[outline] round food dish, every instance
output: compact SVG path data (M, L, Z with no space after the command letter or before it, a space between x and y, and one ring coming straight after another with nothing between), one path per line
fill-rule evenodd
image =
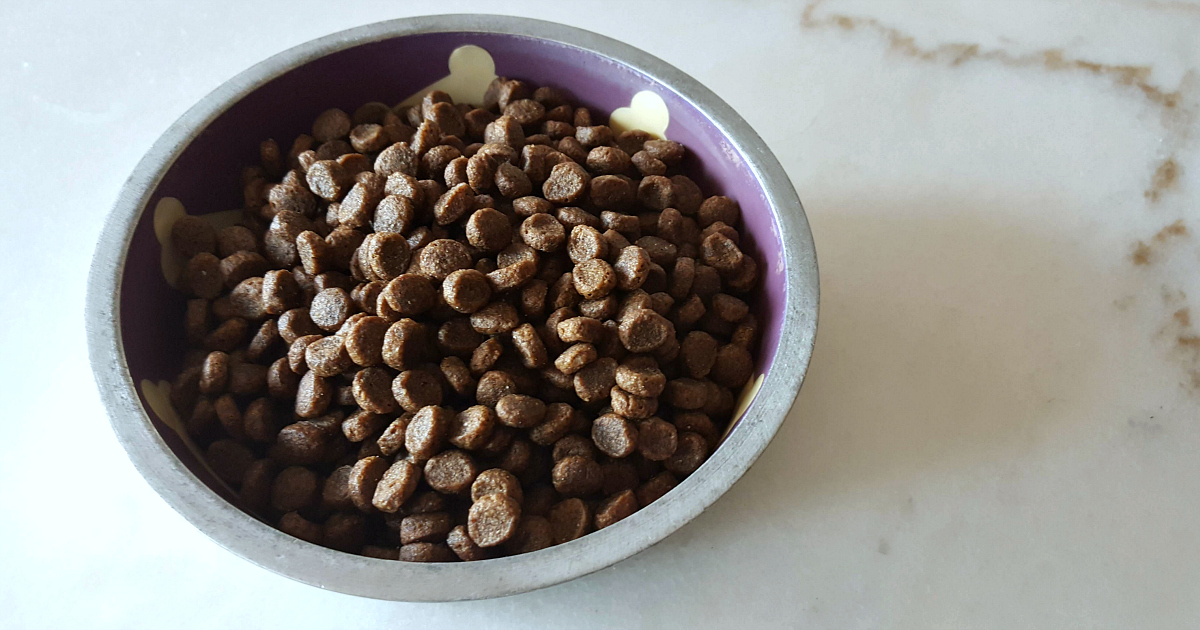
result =
M637 49L591 32L537 20L483 15L449 15L392 20L343 31L287 50L243 72L201 100L163 134L130 175L106 224L92 264L87 301L89 352L97 383L118 437L138 470L168 503L218 544L262 567L306 583L349 594L401 601L446 601L504 596L545 587L599 570L655 544L699 514L729 488L759 456L781 425L799 390L812 353L818 306L818 281L815 251L803 208L784 170L754 131L719 98L684 73ZM597 113L646 106L644 93L670 116L665 135L688 148L686 171L709 194L726 194L741 203L745 247L758 261L762 278L751 305L761 329L754 380L743 396L744 411L710 459L665 496L613 525L570 542L521 555L467 563L411 563L357 556L306 543L258 520L237 506L237 498L206 466L169 407L167 381L178 372L185 344L181 328L186 297L167 282L169 264L160 240L167 219L189 209L202 214L241 207L238 181L242 165L255 163L261 138L289 138L307 130L317 114L334 105L350 111L370 99L398 102L446 78L452 51L474 45L489 52L497 74L560 87Z

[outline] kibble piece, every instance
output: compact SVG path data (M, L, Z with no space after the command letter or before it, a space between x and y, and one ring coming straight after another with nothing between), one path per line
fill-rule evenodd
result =
M674 200L671 181L666 177L658 175L649 175L642 178L637 189L637 199L644 207L654 210L661 210L672 206Z
M337 331L351 314L354 306L349 294L343 289L334 287L326 289L318 293L313 299L310 305L308 314L314 324L326 331Z
M663 462L663 466L669 471L678 475L685 476L695 471L703 462L708 454L708 445L704 437L699 434L691 432L684 432L678 436L678 444L674 453Z
M503 144L518 150L525 144L525 136L521 126L516 120L508 116L501 116L486 125L483 137L485 144Z
M370 513L375 511L372 501L380 481L390 467L389 462L382 457L372 456L360 460L353 466L347 479L347 491L352 502L361 512Z
M481 374L489 370L493 366L503 353L503 346L497 338L491 337L486 340L478 346L472 354L470 366L470 369L473 374Z
M584 298L590 300L599 299L605 296L617 286L618 278L612 266L606 261L599 259L591 259L576 265L572 273L573 280L576 291Z
M608 396L615 383L616 360L609 357L603 357L590 363L574 374L573 381L576 393L583 402L592 402L600 400Z
M749 311L748 305L743 301L735 297L720 293L712 297L711 302L712 308L712 312L725 321L730 322L738 322L745 318Z
M509 427L526 429L535 427L545 419L546 409L545 403L539 399L530 396L518 394L507 394L499 399L496 404L496 414L500 422Z
M582 456L570 455L558 460L552 471L552 481L556 490L565 496L574 497L586 496L597 492L603 484L603 474L599 464L593 460Z
M296 394L295 409L296 415L302 418L314 418L323 414L328 407L333 397L333 389L328 380L319 376L310 370L301 377Z
M577 421L577 413L569 404L557 402L547 406L544 422L530 430L529 437L534 443L546 446L553 444L564 437L573 427Z
M246 446L234 440L223 439L216 441L209 445L205 455L205 460L222 480L236 488L240 485L248 470L255 460L253 452Z
M423 370L407 370L400 373L392 382L392 393L398 405L406 411L415 413L427 406L441 405L443 394L440 383L432 374Z
M309 469L301 466L290 466L282 470L276 477L272 485L271 496L271 507L281 512L298 511L315 504L318 500L320 489L320 484L316 473Z
M613 264L613 268L616 278L618 288L628 291L640 288L645 282L650 272L650 266L652 262L646 250L637 246L623 248Z
M279 525L279 529L288 534L305 541L314 544L323 544L323 530L321 525L309 521L295 512L290 512L285 514L280 518Z
M624 390L638 396L655 397L661 395L666 386L666 378L654 359L647 357L633 357L623 362L617 369L615 373L616 383Z
M643 149L652 156L668 165L673 165L678 163L684 157L684 147L679 143L668 140L651 139L646 141L643 145Z
M313 137L316 141L321 143L345 137L349 134L352 122L350 116L341 110L334 108L322 112L313 123Z
M520 323L519 316L514 306L506 302L494 302L471 314L470 319L471 326L476 332L486 335L494 335L512 331Z
M549 361L548 353L545 346L535 328L530 324L526 323L519 326L512 331L512 342L521 357L523 365L527 368L535 369L545 367Z
M529 176L519 168L508 162L503 162L497 167L494 179L497 190L506 198L511 199L525 196L531 193L533 189Z
M539 213L530 216L523 221L520 228L520 234L524 242L535 250L546 252L557 251L564 243L566 239L566 233L562 224L550 214Z
M580 435L566 435L555 442L552 452L552 458L556 463L567 457L576 456L594 460L596 456L596 449L594 443L587 437Z
M454 392L461 396L465 396L474 391L476 384L467 365L458 356L445 356L439 366L442 376Z
M395 454L405 447L404 445L407 428L415 414L406 412L391 422L384 430L375 441L379 450L382 455L390 456Z
M392 392L392 381L391 374L387 369L380 367L370 367L358 371L354 376L352 386L352 392L355 403L364 410L376 414L386 414L394 412L397 407L397 403Z
M319 376L328 378L337 375L354 365L344 347L344 341L341 336L334 335L309 343L305 348L305 362L309 369Z
M618 386L614 386L610 392L611 406L614 412L622 416L635 420L649 418L658 410L658 398L637 396L622 389Z
M355 364L365 367L381 364L383 360L382 352L385 338L391 323L381 317L367 315L345 326L341 335L348 355Z
M229 375L232 363L228 354L221 351L214 351L207 355L201 367L198 389L200 393L212 395L222 393L229 383Z
M415 415L405 431L405 447L411 456L422 461L429 459L439 451L448 433L455 414L451 410L433 405L421 408Z
M371 234L363 242L363 248L360 252L359 264L369 266L370 271L382 282L387 282L403 274L410 264L410 251L408 243L403 235L392 233Z
M403 545L399 550L399 560L406 562L451 562L455 560L456 556L445 544L424 542Z
M542 188L544 197L551 202L562 204L573 204L584 198L591 180L584 167L574 162L556 164L552 169Z
M202 218L190 215L184 215L174 222L171 231L171 242L183 258L190 259L201 253L211 254L217 250L217 234L213 226Z
M580 498L568 498L553 506L549 511L547 517L550 523L553 536L554 544L560 544L574 540L589 532L591 521L591 514L587 505Z
M516 532L521 516L520 505L510 497L496 493L480 497L470 508L468 518L468 532L472 540L480 547L485 548L498 546L511 538Z
M693 215L697 213L704 199L702 191L694 181L685 175L675 175L671 177L674 206L682 215Z
M447 304L452 308L461 313L473 313L487 304L491 297L491 288L486 276L475 269L461 269L453 272L447 276L442 285L443 295Z
M398 459L390 466L379 481L372 499L372 505L384 513L395 514L403 504L414 493L421 476L421 468L411 460L405 459Z
M388 420L385 416L369 411L361 409L348 416L342 423L342 432L350 442L357 443L361 442L372 436L377 435L387 426Z
M581 342L588 343L596 343L602 340L606 333L603 323L598 320L588 317L572 317L559 321L556 327L558 338L567 343Z
M510 540L506 543L505 548L509 553L514 554L528 553L549 547L553 544L553 536L550 524L546 518L539 516L525 515L521 520L516 531Z
M610 457L617 458L623 458L633 453L637 449L638 437L638 430L634 425L622 416L615 414L605 414L596 419L592 426L592 438L599 450Z
M641 421L638 425L638 449L642 456L651 461L662 461L672 456L676 451L678 442L678 435L676 426L656 417Z
M744 256L736 244L724 235L718 232L708 234L701 244L701 256L705 264L710 266L721 272L730 273L738 271L742 264Z
M670 337L674 336L674 327L669 320L650 309L637 309L629 314L621 321L619 331L620 339L625 348L634 353L649 352L657 348Z
M511 376L502 371L493 370L486 373L480 377L476 392L476 400L481 404L494 407L502 397L508 394L516 393L516 385Z
M181 279L182 285L188 288L192 294L198 297L210 299L217 297L221 293L224 283L221 271L221 261L213 254L206 252L201 252L192 257L188 262L185 268Z
M478 473L478 467L470 455L460 450L451 449L440 453L429 459L425 466L425 480L435 490L444 494L462 494L472 487Z
M406 273L393 278L383 289L381 296L387 303L389 307L402 317L410 317L422 314L433 308L437 301L437 291L428 278L419 274Z
M502 250L511 243L512 235L509 219L502 213L490 207L474 211L466 223L465 232L469 243L473 246L485 251L493 252Z
M607 242L595 227L584 225L577 225L572 228L567 245L567 251L571 261L577 265L592 259L605 259L608 252Z
M633 514L639 507L638 501L634 492L630 490L625 490L617 494L609 497L596 508L595 525L597 530L607 527Z
M741 346L733 344L726 344L717 350L715 361L712 369L709 375L711 379L720 385L735 389L743 387L754 373L753 359L747 349Z
M635 494L639 505L646 506L660 498L676 486L678 482L673 474L668 471L663 471L644 483L636 489Z
M262 276L268 269L268 263L259 253L250 251L239 251L221 260L219 264L220 273L225 287L230 288L234 287L243 281L254 276Z
M419 258L421 272L439 281L443 280L454 271L471 267L472 259L470 254L465 245L457 241L449 239L437 239L425 246L421 251Z
M471 539L465 525L458 525L450 531L447 537L447 545L461 561L475 561L487 558L488 554Z
M474 405L457 414L452 421L448 433L448 441L456 447L467 450L478 450L483 447L491 436L496 423L496 415L489 407L482 405Z
M665 394L667 399L674 407L686 410L694 410L703 407L707 398L707 390L702 382L689 378L681 378L668 382Z
M555 367L559 372L569 375L576 373L585 366L596 360L599 356L595 346L589 343L581 342L573 345L564 350L555 361Z

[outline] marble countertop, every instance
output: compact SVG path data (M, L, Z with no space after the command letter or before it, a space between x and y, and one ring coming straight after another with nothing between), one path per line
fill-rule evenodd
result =
M980 627L1183 627L1200 625L1200 331L1189 310L1200 294L1200 137L1200 3L1165 1L827 1L810 4L755 2L614 2L604 18L559 2L512 1L503 10L587 27L647 50L698 78L740 111L779 156L804 201L818 246L823 299L816 353L800 399L774 442L741 482L704 514L664 542L614 567L559 587L494 601L429 605L370 601L318 590L268 573L221 550L168 508L134 472L106 422L87 363L82 316L86 273L99 228L123 180L156 137L190 105L236 72L284 48L342 28L419 11L496 11L500 6L454 0L418 6L372 1L340 6L309 0L82 3L57 1L0 4L1 211L9 225L2 230L0 388L9 404L0 456L0 621L4 627L387 627Z

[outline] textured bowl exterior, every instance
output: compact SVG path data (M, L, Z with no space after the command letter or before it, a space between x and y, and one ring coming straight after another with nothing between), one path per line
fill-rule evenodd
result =
M351 29L295 47L244 71L204 98L161 136L128 179L106 224L93 261L87 299L89 351L97 382L116 434L143 476L177 511L222 546L267 569L319 587L374 598L410 601L444 601L502 596L548 586L604 568L658 542L703 511L744 473L776 433L797 395L813 350L819 292L815 249L801 203L781 166L752 129L720 99L681 71L637 49L586 31L538 20L484 15L447 15L394 20ZM580 104L604 113L629 104L633 94L647 89L661 95L671 115L667 135L689 148L686 170L707 194L726 194L741 203L746 234L744 244L759 262L763 280L752 302L762 330L757 372L765 374L762 387L736 427L703 466L666 496L621 522L575 541L521 556L470 563L436 564L401 563L346 554L300 541L250 516L152 411L135 384L173 378L184 350L180 326L185 299L163 279L152 211L162 197L177 197L192 214L206 214L240 207L240 166L256 163L259 140L272 136L284 144L308 129L317 113L335 105L349 111L369 100L397 102L446 75L449 52L467 43L482 46L494 57L497 74L564 89Z

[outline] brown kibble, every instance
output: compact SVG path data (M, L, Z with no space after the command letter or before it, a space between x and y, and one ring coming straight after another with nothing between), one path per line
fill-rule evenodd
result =
M595 227L584 225L577 225L572 228L567 244L568 256L573 263L578 264L594 259L605 259L608 252L608 243Z
M692 331L686 336L681 344L680 355L683 360L682 364L692 378L702 378L708 375L713 368L717 359L718 343L710 334L702 331Z
M660 498L676 486L678 482L673 474L667 471L660 473L641 485L635 492L638 503L642 506L646 506Z
M352 323L348 321L340 334L344 341L345 348L348 355L355 364L365 367L377 365L383 362L382 354L385 336L391 324L384 318L370 315L361 317Z
M388 424L388 420L385 416L369 411L360 409L349 416L342 422L342 432L351 443L359 443L372 436L379 434Z
M353 505L363 512L370 513L375 511L372 501L380 481L390 467L389 462L384 458L377 456L372 456L360 460L353 466L347 477L347 493Z
M501 116L486 125L483 138L485 144L497 144L506 145L515 149L520 149L525 143L525 136L521 126L516 120L508 116Z
M222 393L228 385L231 362L229 355L221 351L214 351L207 355L201 367L199 382L199 393L211 395Z
M513 537L519 524L521 512L519 504L511 498L502 494L490 494L482 497L471 506L468 517L468 532L472 540L482 548L494 547L503 543Z
M580 303L578 307L582 316L600 320L610 319L618 314L620 302L615 293L611 293L603 298L592 300L586 300Z
M408 242L403 235L392 233L379 233L368 235L363 242L360 251L359 263L365 271L369 270L369 275L373 275L381 282L387 282L403 274L410 264L410 251Z
M461 313L473 313L487 304L491 297L491 287L486 276L475 269L462 269L453 272L447 276L442 285L443 295L446 302L450 307Z
M624 390L634 395L646 397L656 397L661 395L666 385L666 378L654 358L644 357L632 357L623 362L617 369L615 373L616 383Z
M516 532L504 547L511 554L528 553L549 547L553 544L553 535L549 521L545 517L527 515L522 518Z
M556 251L563 246L566 240L566 233L562 224L555 218L547 213L537 213L527 218L521 223L520 232L523 241L532 248L539 251L548 252Z
M484 341L476 348L472 354L470 365L470 369L473 374L481 374L487 371L493 366L503 353L503 346L497 338L491 337Z
M323 112L314 120L312 137L318 142L322 143L346 137L350 132L352 122L350 116L340 109L333 108Z
M668 140L651 139L646 141L643 145L643 150L655 158L660 160L669 166L676 164L684 157L684 147L679 143Z
M566 343L582 342L587 343L597 343L605 337L606 331L602 323L598 320L588 317L572 317L559 321L556 327L556 331L559 339Z
M676 246L664 239L654 236L644 236L636 240L636 245L646 251L652 263L662 266L673 266L678 251Z
M494 407L502 397L508 394L516 393L517 387L511 376L504 372L494 370L486 373L480 377L476 392L476 400L481 404Z
M425 480L435 490L444 494L460 494L467 491L475 480L478 473L478 468L474 460L464 451L451 449L440 453L432 457L425 465Z
M197 297L210 299L219 296L224 286L224 282L221 270L221 261L213 254L206 252L202 252L191 257L184 269L181 279L181 284Z
M471 539L465 525L458 525L451 530L447 536L447 545L460 560L465 561L474 561L486 559L489 555Z
M596 449L594 443L587 437L580 435L566 435L555 442L552 452L552 458L555 462L559 462L565 458L573 456L581 457L587 459L594 460L596 456Z
M417 412L405 431L405 447L411 456L419 460L427 460L439 451L448 433L455 414L451 410L433 405L424 407Z
M407 428L415 414L406 412L394 420L389 424L375 441L379 450L382 455L390 456L395 454L404 448L404 444Z
M702 408L707 400L707 389L701 381L689 378L681 378L670 381L667 385L665 394L671 405L679 409L694 410Z
M593 258L577 264L572 272L572 277L576 291L584 298L590 300L599 299L605 296L618 285L618 277L613 268L609 263L601 259Z
M219 478L235 488L240 486L244 477L255 460L253 452L246 446L234 440L223 439L212 442L206 451L205 459Z
M708 235L701 244L701 257L705 264L725 273L734 273L741 267L744 255L735 243L719 232L715 232Z
M733 389L737 389L745 385L753 375L754 367L753 359L747 349L741 346L733 344L726 344L717 350L715 362L710 373L710 378L718 384Z
M618 288L628 291L640 288L645 282L650 272L650 266L652 262L646 250L637 246L631 246L623 248L613 264L613 268L616 278Z
M476 332L486 335L494 335L512 331L521 322L514 306L506 302L494 302L471 314L470 318L471 326Z
M372 501L374 507L385 513L393 514L397 512L403 504L414 492L420 479L422 469L409 459L399 459L390 466L378 483Z
M577 412L569 404L559 402L547 406L545 418L543 422L530 430L529 437L534 443L547 446L553 444L564 437L578 421Z
M474 391L476 384L467 365L458 356L448 356L443 358L439 366L443 377L454 392L461 396L465 396Z
M296 395L295 408L296 415L302 418L314 418L323 414L328 407L333 397L333 388L327 380L310 371L301 376Z
M468 220L465 227L465 232L469 243L473 246L488 252L500 251L509 245L512 239L511 227L508 219L503 213L491 208L484 208L474 212Z
M737 298L724 294L718 293L711 298L712 312L725 321L735 323L744 319L749 312L749 307L745 302Z
M376 414L386 414L394 412L397 407L397 403L392 392L392 381L391 374L387 369L380 367L370 367L358 371L354 376L352 386L352 391L355 403L364 410Z
M620 323L619 334L623 346L631 352L639 353L644 352L649 352L657 348L670 337L674 336L674 327L671 322L652 310L646 309L637 309L624 317Z
M608 396L615 383L616 360L609 357L603 357L590 363L574 374L573 381L576 393L583 402L592 402L600 400Z
M727 279L726 286L731 290L735 292L746 292L752 289L758 277L758 265L754 258L748 256L744 256L741 264Z
M506 198L512 199L529 195L533 189L530 179L526 173L516 166L507 162L503 162L497 167L494 179L497 190Z
M543 185L542 190L546 199L555 203L564 204L572 204L582 199L586 194L591 178L587 173L583 166L573 162L566 162L555 165Z
M171 234L172 243L181 256L185 259L191 259L201 253L211 254L217 250L217 233L212 225L200 217L185 214L172 225Z
M637 449L638 437L638 430L634 425L622 416L615 414L606 414L599 417L593 422L591 433L593 441L602 453L614 458L622 458L631 454Z
M509 497L519 504L523 501L523 494L521 486L516 477L510 472L501 468L495 468L480 472L470 487L470 496L472 501L478 501L488 495L499 495Z
M604 500L596 509L595 518L595 525L597 530L607 527L633 514L640 507L634 491L625 490Z
M601 175L592 179L589 186L588 199L596 206L606 211L623 210L630 206L634 201L636 196L636 190L633 182L623 175Z
M614 386L610 394L612 410L619 415L635 420L649 418L658 410L658 398L637 396L626 391L618 386Z
M545 417L546 411L546 406L544 402L536 398L520 394L508 394L501 397L495 404L496 414L500 422L509 427L526 429L534 427L541 423Z
M410 319L401 319L390 326L384 338L382 354L384 363L393 369L402 370L409 369L425 354L426 331L421 325Z
M338 330L352 313L354 306L349 294L342 288L327 288L316 295L310 304L308 314L312 322L322 329L330 332Z
M291 466L284 469L276 476L271 488L271 507L281 512L287 512L298 511L313 505L319 500L320 484L316 473L309 469L301 466Z
M428 278L419 274L406 273L393 278L384 288L381 295L389 307L402 317L410 317L422 314L433 308L437 301L437 291Z
M487 279L494 292L501 293L520 287L525 284L537 274L538 270L537 263L531 260L524 259L509 265L501 267L486 274Z
M644 177L638 185L637 198L642 205L653 210L661 210L672 206L674 202L671 182L667 177L656 175L649 175Z
M566 496L577 497L586 496L597 492L603 484L603 474L599 464L588 458L575 455L570 455L558 460L552 471L552 481L555 488L558 492Z
M285 343L290 344L302 336L321 334L322 330L311 320L310 311L307 307L288 309L278 319L278 330Z
M269 393L272 398L283 399L294 397L298 389L301 376L293 371L289 366L288 359L284 357L277 360L268 368L267 383Z
M400 373L392 382L392 393L399 406L406 411L416 413L424 408L441 404L443 397L441 386L436 377L424 370L407 370Z
M475 405L457 414L451 423L449 431L448 440L452 445L465 450L478 450L483 447L491 436L496 423L496 415L489 407L482 405Z
M736 225L740 218L740 208L737 202L725 196L713 196L704 200L698 209L697 218L700 227L706 228L718 221L730 226Z
M525 323L512 331L512 341L513 345L521 356L524 367L534 369L545 367L549 361L547 350L535 328L531 324Z
M702 464L708 454L708 446L704 437L699 434L691 432L684 432L678 436L678 444L674 453L662 463L665 469L673 473L683 476L691 474Z
M654 157L647 151L641 150L631 154L631 164L644 176L664 176L668 167L660 160Z
M662 461L672 456L677 448L678 438L677 427L656 417L641 421L638 425L638 450L644 458L653 461Z
M422 273L440 281L445 279L453 271L470 268L473 262L470 254L465 245L457 241L443 238L432 241L422 249L419 258Z
M573 345L564 350L555 361L555 368L562 373L569 375L576 373L585 366L594 361L599 357L598 353L595 347L590 343L581 342Z
M457 221L467 214L474 205L475 196L470 186L465 183L459 183L440 196L434 204L434 216L438 225L448 225Z
M579 498L569 498L553 506L547 516L550 523L553 536L554 544L561 544L578 538L589 532L590 527L591 515L587 505Z
M314 544L322 544L323 540L323 531L321 525L311 522L294 512L285 513L280 519L279 524L279 529L283 532L305 541Z

